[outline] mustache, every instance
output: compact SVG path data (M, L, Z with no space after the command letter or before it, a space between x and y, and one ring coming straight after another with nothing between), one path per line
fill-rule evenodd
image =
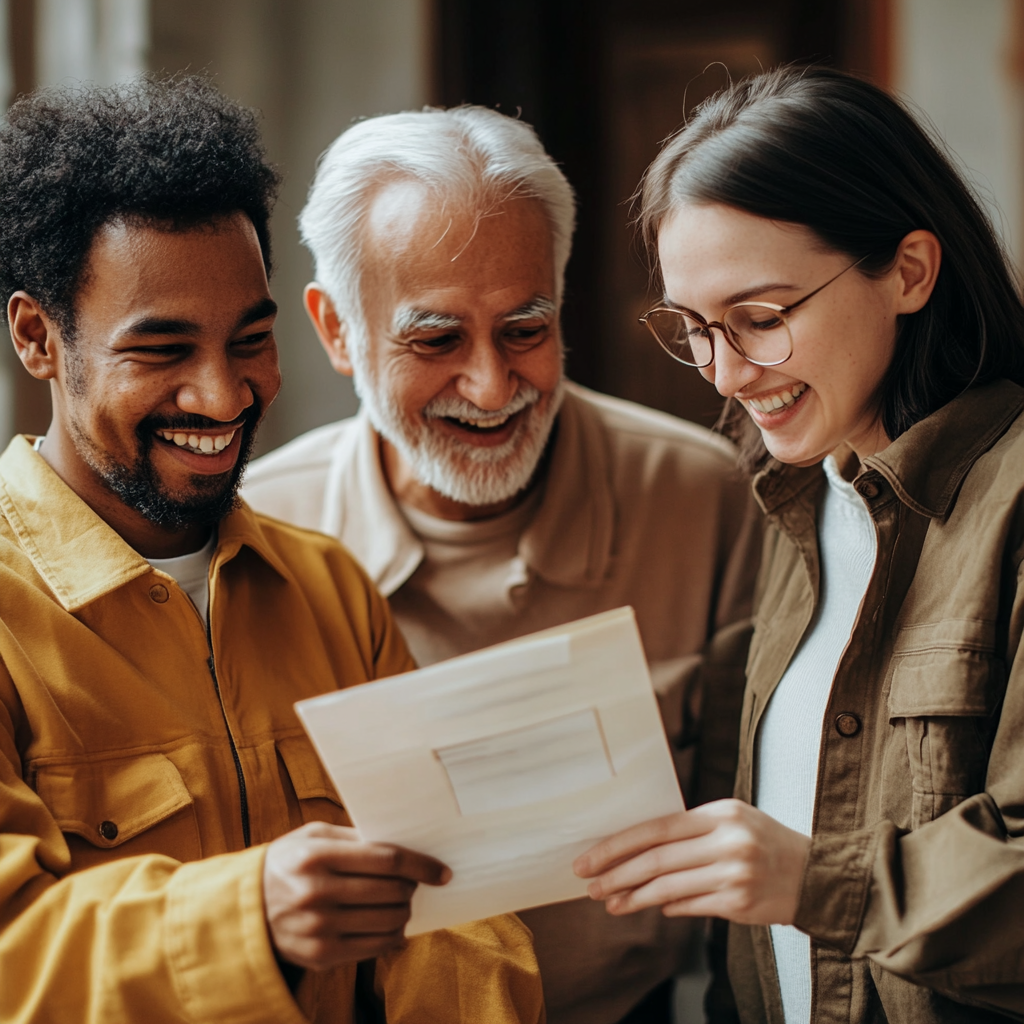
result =
M541 394L537 388L524 382L510 401L499 410L484 410L467 400L456 396L438 397L431 400L423 409L423 415L425 419L459 417L470 419L483 418L496 418L500 416L511 416L540 401Z
M262 416L262 409L259 401L254 401L237 419L226 422L195 414L184 413L172 416L155 415L147 417L138 425L137 432L140 436L148 435L157 430L164 430L185 432L195 430L240 429L247 432L255 428Z

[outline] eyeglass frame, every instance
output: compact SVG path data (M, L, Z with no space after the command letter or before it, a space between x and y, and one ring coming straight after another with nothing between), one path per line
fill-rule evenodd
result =
M767 362L758 361L745 354L731 338L729 330L722 321L708 321L698 313L684 307L657 306L651 308L638 319L645 325L663 350L672 358L686 366L702 369L713 364L715 351L713 335L711 339L711 358L705 363L700 364L688 362L671 351L649 322L648 317L657 312L675 313L688 317L708 330L718 329L732 349L748 362L761 367L773 367L786 362L793 355L793 340L787 317L794 310L818 294L845 274L869 258L874 253L869 253L846 267L832 278L800 299L786 306L764 301L746 301L730 305L723 314L723 321L733 309L751 306L757 306L773 310L779 315L787 329L790 340L790 350L783 359Z

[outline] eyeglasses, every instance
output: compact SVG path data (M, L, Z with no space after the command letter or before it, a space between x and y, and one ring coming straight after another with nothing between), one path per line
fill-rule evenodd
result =
M743 302L730 306L720 321L709 322L693 311L666 307L655 307L639 318L673 359L699 369L710 365L714 358L714 330L719 330L733 349L746 360L758 366L769 367L784 363L792 355L793 343L787 315L869 257L869 253L845 268L818 288L788 306L765 302Z

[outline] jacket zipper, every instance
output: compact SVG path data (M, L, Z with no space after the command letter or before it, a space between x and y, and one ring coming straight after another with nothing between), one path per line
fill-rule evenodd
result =
M224 721L239 787L240 807L244 846L249 849L251 843L251 834L246 783L238 752L231 730L223 700L216 671L213 653L212 636L209 620L209 608L207 615L206 630L210 654L207 662Z

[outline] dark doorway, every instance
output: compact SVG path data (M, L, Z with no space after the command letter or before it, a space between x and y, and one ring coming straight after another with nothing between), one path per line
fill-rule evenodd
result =
M652 299L646 261L636 248L630 226L630 198L661 140L681 125L688 110L728 80L786 61L823 61L845 67L867 64L876 0L721 0L714 4L682 0L436 0L435 93L439 104L479 103L520 115L535 127L548 150L562 166L579 197L579 220L573 255L568 268L563 319L570 375L580 383L706 424L713 423L721 406L717 394L697 373L666 358L636 319Z

